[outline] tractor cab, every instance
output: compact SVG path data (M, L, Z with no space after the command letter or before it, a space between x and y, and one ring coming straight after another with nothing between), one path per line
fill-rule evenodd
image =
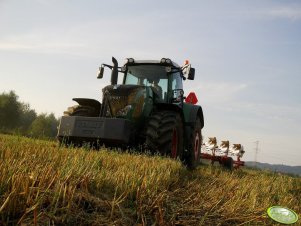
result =
M183 96L184 94L182 80L186 80L186 78L193 80L194 78L194 67L193 69L187 60L184 65L185 66L180 67L179 65L167 58L163 58L160 60L135 60L132 58L127 58L124 65L121 67L116 67L117 61L113 59L113 63L115 62L114 66L103 64L101 65L99 75L98 73L98 78L102 78L103 76L104 67L109 67L112 71L112 75L111 81L117 81L117 78L113 78L119 75L114 71L114 67L118 69L116 70L124 74L123 81L122 85L129 86L140 86L149 87L152 92L154 101L158 103L168 103L170 104L183 102Z

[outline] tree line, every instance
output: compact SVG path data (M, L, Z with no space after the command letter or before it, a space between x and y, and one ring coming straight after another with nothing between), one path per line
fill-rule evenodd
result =
M33 137L40 138L54 138L57 133L58 120L53 113L47 114L48 113L37 114L35 110L30 108L30 105L27 103L20 102L18 97L14 91L7 92L9 93L3 92L0 96L0 133L16 134Z

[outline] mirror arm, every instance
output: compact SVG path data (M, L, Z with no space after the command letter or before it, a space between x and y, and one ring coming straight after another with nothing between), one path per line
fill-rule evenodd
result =
M181 69L182 71L188 67L189 66L191 65L189 64L187 64L181 67Z
M118 72L125 73L125 70L124 72L123 67L118 67Z
M107 67L111 69L112 71L113 66L106 64L102 64L101 67Z

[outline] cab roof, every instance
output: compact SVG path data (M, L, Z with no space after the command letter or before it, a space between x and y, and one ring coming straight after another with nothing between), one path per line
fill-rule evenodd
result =
M176 63L168 58L163 58L160 60L136 60L132 58L127 58L125 64L131 65L142 64L158 64L158 65L160 64L165 65L167 64L171 66L177 67L179 68L180 66ZM170 62L171 63L163 62L163 60L164 60L169 60Z

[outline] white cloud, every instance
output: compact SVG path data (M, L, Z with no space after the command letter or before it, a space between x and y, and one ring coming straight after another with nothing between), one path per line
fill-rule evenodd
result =
M217 82L202 82L202 83L195 87L187 87L196 91L194 92L201 93L202 99L209 103L221 103L231 101L248 87L248 85L243 83L237 83Z
M280 123L289 123L293 124L300 120L301 111L300 107L296 106L292 106L278 105L267 103L245 103L247 104L240 103L239 106L240 106L245 110L243 111L249 112L255 115L256 117L265 119Z
M44 43L38 43L18 42L11 42L13 41L2 42L1 40L0 45L0 49L5 50L29 50L43 52L54 52L58 51L60 52L67 49L72 48L78 47L82 47L81 45L77 45L68 43L62 43L56 42L48 43L50 42Z
M242 14L247 15L254 17L254 16L257 17L267 19L286 19L294 21L296 20L300 20L301 18L301 5L284 5L280 6L273 6L270 8L266 8L256 9L249 11L245 11L241 12Z
M73 50L78 49L85 47L84 43L75 42L71 40L64 40L64 38L45 33L38 32L36 33L31 33L19 35L11 35L0 39L0 50L13 51L25 51L29 52L48 53L69 53Z
M264 13L268 16L274 17L277 18L285 18L293 20L296 20L301 19L301 8L300 6L298 7L281 7L268 10Z

